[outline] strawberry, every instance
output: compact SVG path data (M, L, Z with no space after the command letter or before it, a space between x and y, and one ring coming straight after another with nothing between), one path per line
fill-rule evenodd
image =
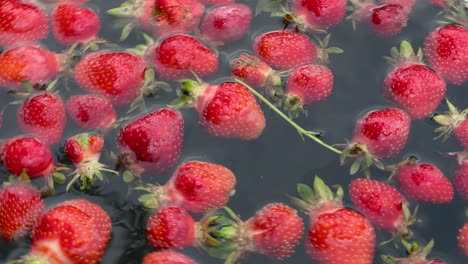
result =
M191 161L180 164L168 182L162 186L148 185L150 186L139 188L151 192L142 196L140 200L144 202L145 206L155 208L167 205L177 205L189 211L197 213L224 206L235 191L236 179L235 175L227 168L221 165L207 162Z
M145 256L143 260L143 264L197 264L197 262L191 258L181 253L171 250L161 250L163 251L158 251L150 253Z
M300 28L310 29L315 30L320 29L325 30L334 27L340 23L343 19L346 11L347 0L334 0L330 1L318 0L294 0L291 5L292 15L295 22L300 25Z
M155 247L164 249L175 248L181 249L193 245L195 241L196 227L195 222L191 216L182 208L174 206L168 206L160 209L153 215L149 218L146 226L147 238L150 244Z
M264 33L256 37L253 44L253 49L257 56L258 56L275 69L286 70L315 62L318 57L318 50L314 43L305 34L292 30L280 30L276 31L272 31Z
M211 5L217 5L226 4L234 2L234 0L200 0L201 3Z
M0 190L0 235L3 239L10 240L15 240L24 236L30 229L44 209L45 205L40 193L29 184L20 183L6 186Z
M309 214L310 224L306 238L305 245L307 254L317 263L322 264L334 264L338 263L357 264L369 264L373 263L375 247L375 233L374 229L367 219L362 215L342 205L343 189L339 186L336 195L325 184L317 175L314 180L313 190L305 184L298 184L298 191L302 199L291 197L291 201L303 210Z
M74 95L69 97L66 103L66 110L72 121L80 127L87 130L94 130L96 129L104 131L111 127L116 120L116 114L114 108L109 100L103 96L95 95Z
M405 215L404 206L408 208L409 204L405 197L397 190L391 186L383 182L361 178L350 181L349 190L351 201L356 209L363 213L377 228L393 232L397 236L406 236L410 233L407 228L410 223L409 219Z
M386 37L390 37L399 34L404 27L406 27L408 16L406 9L402 6L398 4L387 4L379 6L375 6L374 4L370 4L360 9L360 23L366 23L370 28L377 36Z
M21 46L10 49L0 54L0 87L5 87L12 90L17 90L23 87L23 82L27 81L32 85L41 84L49 81L54 78L61 69L61 64L57 54L42 47L33 45L28 45L24 46ZM10 1L4 1L0 3L9 2Z
M231 3L224 5L218 6L210 10L203 19L200 26L200 32L204 38L209 43L216 46L228 44L236 41L244 37L249 29L252 18L252 12L249 6L239 3Z
M47 35L49 30L47 14L35 5L16 0L2 0L0 3L0 46L14 46L26 43L33 43L45 38Z
M409 256L404 258L395 258L390 256L384 255L382 257L383 262L386 264L445 264L442 260L437 259L433 260L427 260L427 256L433 248L434 244L434 240L432 240L422 249L415 241L411 244L403 240L402 241L403 245L404 245Z
M468 201L468 159L464 159L460 164L456 170L455 173L454 179L453 179L455 187L457 190L462 199Z
M468 149L468 118L467 120L468 113L468 109L465 109L462 111L457 108L448 100L446 100L447 105L449 109L446 113L434 115L432 119L442 126L434 130L440 134L435 138L443 137L444 142L449 137L452 132L454 132L455 137L460 144L463 149Z
M132 53L120 51L99 51L90 53L83 58L75 67L75 79L79 86L86 91L102 95L106 97L116 106L120 106L128 104L134 100L140 93L144 85L145 77L145 72L147 68L147 64L143 58Z
M232 73L234 77L238 78L244 81L250 85L257 87L271 87L271 86L281 88L281 78L277 71L273 70L268 64L259 58L255 56L243 53L238 56L238 57L233 59L230 64Z
M379 2L383 4L394 4L401 5L404 9L407 14L411 14L410 13L413 7L416 2L416 0L380 0Z
M66 118L65 105L60 96L53 93L46 92L44 93L34 94L25 100L19 107L17 113L17 121L20 128L23 132L31 134L41 139L45 144L57 144L61 138L66 124Z
M100 263L102 257L110 239L111 224L111 220L107 213L98 205L83 199L76 199L63 202L50 209L40 216L33 228L31 237L32 241L32 248L29 254L23 257L23 261L19 263L40 263L49 264L68 263L85 264Z
M424 42L424 52L427 59L431 66L450 83L458 85L465 83L468 79L468 30L466 26L451 24L436 28L428 34Z
M100 21L98 15L93 10L72 4L60 4L55 7L52 12L52 28L55 39L61 44L66 45L71 45L77 43L86 43L97 38L100 28Z
M178 159L181 153L183 138L184 121L180 112L170 108L161 108L136 119L121 128L118 137L118 144L123 153L121 162L128 167L132 173L138 175L143 171L154 173L161 173L168 170Z
M265 126L265 118L263 112L254 97L244 85L233 82L226 82L216 85L205 83L200 83L190 80L182 81L183 90L181 93L180 105L193 105L199 114L199 121L204 129L210 134L217 137L228 138L235 138L245 140L250 140L258 138L261 134Z
M206 77L212 75L218 71L218 58L216 54L201 43L200 41L193 37L188 35L175 35L165 39L149 51L149 56L159 77L165 80L173 81L193 76L193 72L200 77Z
M403 41L400 46L400 52L396 47L392 48L392 58L387 58L391 63L396 64L387 75L383 83L383 94L386 99L393 104L402 108L414 119L421 119L426 117L436 109L444 97L446 92L446 83L437 73L422 63L422 50L418 50L418 56L416 56L409 42Z
M78 4L83 4L88 2L91 0L47 0L50 1L59 3L63 3Z
M464 255L468 256L468 222L463 225L463 226L459 231L457 238L458 242L458 247L462 252Z

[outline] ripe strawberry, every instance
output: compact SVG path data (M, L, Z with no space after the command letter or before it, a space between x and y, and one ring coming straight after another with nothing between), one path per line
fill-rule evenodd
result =
M408 16L406 9L402 6L398 4L387 4L379 6L375 6L374 4L370 4L360 9L360 23L367 23L370 28L377 36L386 37L390 37L399 34L404 27L406 27Z
M453 179L455 187L457 190L462 199L468 201L468 159L464 159L461 163L456 170L455 173L454 179Z
M71 45L77 43L86 43L97 38L100 28L100 21L98 15L93 10L72 4L60 4L55 7L52 12L52 28L55 39L61 44L66 45Z
M182 208L174 206L168 206L160 209L153 215L149 218L146 226L147 238L150 244L155 247L165 249L176 248L180 249L194 245L196 230L196 224L192 217Z
M87 130L93 130L97 129L103 131L108 129L116 120L116 114L114 108L109 100L102 96L96 95L91 95L78 95L70 96L66 103L66 110L72 121L80 127Z
M468 28L458 25L452 24L439 27L429 33L424 42L424 52L427 59L431 66L449 82L453 84L460 85L464 83L468 80Z
M457 238L458 242L458 246L464 255L468 256L468 222L463 225L463 226L459 231Z
M149 55L159 77L165 80L173 81L192 77L194 73L200 77L206 77L212 75L218 71L218 58L216 54L201 43L200 41L193 37L188 35L175 35L165 39L149 51Z
M319 29L325 30L334 27L340 23L343 19L346 11L347 0L335 0L331 1L317 0L293 0L292 3L291 8L295 22L299 24L301 28L316 30Z
M20 128L23 132L32 134L40 139L47 144L57 144L61 138L66 124L66 115L64 102L62 101L61 97L53 93L46 92L33 95L25 100L19 107L17 111L17 121Z
M184 122L182 115L179 111L169 108L162 108L149 113L132 121L119 130L118 144L123 154L122 160L132 173L138 175L143 171L154 173L161 173L167 170L175 164L179 157L182 149Z
M132 53L116 51L99 51L87 54L75 67L75 80L81 88L91 93L99 94L108 98L116 106L120 106L128 104L138 96L144 85L145 73L147 65L143 58Z
M197 213L224 206L235 191L236 179L235 175L227 168L221 165L207 162L189 161L179 166L166 184L162 186L156 186L150 185L141 189L151 192L142 196L140 200L144 202L145 206L156 208L167 205L177 205L189 211Z
M40 193L34 189L31 185L21 183L7 186L0 190L0 235L3 239L10 240L15 240L24 236L30 229L44 209L45 205Z
M49 81L55 77L60 70L61 67L58 55L55 53L39 46L29 45L21 46L10 49L0 54L0 87L5 87L12 90L17 90L23 87L23 82L26 81L32 85L41 84Z
M274 70L265 62L259 58L245 53L242 53L236 58L232 60L230 64L232 73L234 77L238 78L255 87L264 87L268 89L272 87L281 88L281 78L278 72Z
M245 86L234 82L225 82L218 85L214 85L206 83L198 83L194 81L187 80L182 82L183 89L181 99L181 105L193 105L199 114L199 121L204 129L210 134L217 137L228 138L236 138L244 140L250 140L258 138L261 134L265 126L265 118L263 112L254 97Z
M433 260L427 260L427 256L433 248L434 244L434 240L431 240L423 249L415 242L411 244L405 241L402 242L406 249L408 256L403 258L396 258L386 255L382 255L382 259L384 263L389 264L445 264L442 260L437 259Z
M35 5L16 0L2 0L0 3L0 46L15 46L26 43L34 43L46 37L49 30L47 14Z
M315 176L313 190L305 184L298 184L298 192L302 199L291 197L291 201L308 213L310 221L310 225L305 243L306 250L311 259L320 264L334 264L338 263L357 264L369 264L373 263L375 247L375 233L374 229L367 219L362 215L348 208L343 207L342 203L343 189L339 187L336 196L320 178Z
M216 46L223 45L234 42L244 37L249 29L252 18L252 12L249 6L239 3L231 3L224 5L218 6L210 10L203 19L200 26L200 31L204 39L209 43Z
M407 14L410 14L413 7L416 2L416 0L380 0L379 2L383 4L394 4L401 5L404 9Z
M446 85L444 80L434 71L422 63L422 52L420 49L417 57L408 41L403 41L400 46L400 52L395 46L392 50L392 58L387 58L394 66L387 75L383 83L383 94L386 99L393 104L402 108L414 119L421 119L426 117L436 109L444 97L446 92Z
M197 262L191 258L181 253L171 250L161 250L163 251L158 251L150 253L145 256L143 260L143 264L197 264Z
M318 50L314 43L305 34L291 30L279 30L277 31L271 31L260 35L255 38L253 45L253 50L257 55L275 69L287 70L315 62L318 57Z
M356 209L363 213L377 228L393 232L396 236L405 236L409 234L407 227L410 223L408 218L404 214L403 206L409 207L409 203L401 193L391 186L383 182L361 178L350 181L349 190L351 201Z
M86 264L100 263L102 257L110 240L111 220L107 213L98 205L83 199L76 199L63 202L50 209L40 216L32 231L32 248L29 254L24 257L27 263L41 263L48 264L67 263Z

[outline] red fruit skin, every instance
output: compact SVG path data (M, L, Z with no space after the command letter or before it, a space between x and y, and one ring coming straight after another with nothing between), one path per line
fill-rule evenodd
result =
M4 0L0 2L0 46L14 46L26 43L33 43L45 38L47 35L49 30L47 14L36 6L35 5L15 0Z
M58 55L53 52L39 46L27 45L10 49L0 54L0 87L5 87L12 90L21 90L23 87L23 81L28 81L31 85L40 84L49 81L54 78L61 68Z
M175 164L179 157L182 149L183 137L184 121L180 112L176 110L168 108L163 108L149 113L129 123L120 130L118 138L118 143L123 153L128 153L133 161L147 172L160 173L166 171Z
M192 71L200 77L207 77L217 72L218 68L218 58L216 54L205 46L198 40L192 36L184 35L175 35L165 39L158 45L157 45L149 55L159 77L165 80L172 81L193 77Z
M349 186L349 191L351 200L355 208L366 216L376 227L384 230L393 231L397 229L404 219L402 204L409 206L409 204L405 197L396 189L386 183L374 180L361 178L352 180Z
M153 246L157 248L167 249L174 248L180 249L194 245L195 235L195 222L191 216L182 208L174 206L162 207L156 214L151 216L148 220L146 228L148 241Z
M13 174L19 176L24 170L30 178L36 178L42 176L48 177L51 173L54 167L53 162L53 156L51 151L48 146L38 139L33 137L21 136L12 138L4 142L0 150L1 159L6 169Z
M231 82L227 82L217 85L208 85L203 94L196 101L195 106L199 114L199 119L202 126L208 133L217 137L226 138L235 138L245 140L252 140L257 138L261 135L266 124L265 118L263 112L252 94L242 84Z
M400 153L405 146L409 135L411 119L409 115L402 110L395 108L387 108L371 111L359 119L356 123L353 135L353 142L364 145L372 155L378 158L388 158Z
M217 5L231 3L235 1L233 0L200 0L201 3L211 5Z
M112 103L105 97L98 95L91 95L76 95L69 97L66 103L66 111L71 120L80 127L87 130L106 130L116 121L116 114Z
M386 37L390 37L399 34L404 27L405 27L407 23L408 15L404 7L398 4L387 4L375 7L369 9L363 9L363 11L367 11L368 13L361 15L361 22L368 24L370 28L377 36Z
M415 200L419 201L435 203L448 203L453 200L454 193L453 186L447 177L435 165L424 163L419 163L417 164L410 164L404 165L398 169L398 171L395 177L403 193L404 193L409 197Z
M233 76L242 80L252 86L257 87L263 87L267 85L269 80L267 79L275 72L268 64L259 58L245 53L241 53L239 57L232 60L230 65Z
M454 128L454 133L455 137L460 144L464 150L468 150L468 118L467 120L466 118Z
M453 179L454 185L462 199L468 201L468 160L464 160L460 166L456 169L454 178Z
M308 105L315 102L324 100L331 95L334 81L334 77L332 71L325 66L319 65L306 65L291 71L286 84L286 90L288 94L298 96L300 97L302 105Z
M140 93L140 89L144 83L144 75L147 64L143 58L137 55L127 52L99 51L87 54L75 67L75 79L79 86L87 92L102 95L109 99L115 106L119 106L126 105L133 101Z
M162 251L158 251L150 253L145 256L143 260L143 264L197 264L197 262L189 257L183 254L176 251L170 250L160 250Z
M346 10L347 0L334 0L330 1L318 0L293 0L292 3L291 8L294 14L301 19L305 21L307 28L318 29L328 29L333 27L339 24L343 20Z
M111 224L111 220L108 214L98 205L83 199L76 199L63 202L50 209L42 215L38 220L32 231L32 246L31 255L43 256L55 263L95 264L100 262L110 239Z
M251 238L257 251L272 258L279 259L283 259L290 256L294 251L295 246L298 244L302 236L304 228L303 220L297 213L297 211L281 203L273 203L267 205L260 210L251 218L245 222L245 228L247 233L251 235Z
M80 138L83 134L78 134L72 137L71 137L65 142L64 147L64 151L68 159L76 165L81 163L93 161L98 161L100 157L102 150L104 146L104 140L101 136L95 135L91 135L84 137L88 139L88 142L81 142Z
M0 191L0 237L6 240L15 240L24 236L31 228L45 208L45 204L39 192L34 189L31 185L25 184L15 184L4 187Z
M416 0L380 0L379 2L383 4L392 4L401 5L404 9L407 14L411 14L410 13L413 7L416 2Z
M315 261L320 264L336 264L340 263L355 264L369 264L373 263L375 247L375 232L373 227L364 216L356 212L346 208L332 208L319 212L315 212L318 217L312 217L309 230L306 238L305 245L307 254Z
M208 42L215 44L222 45L230 43L238 40L245 36L250 27L250 25L252 18L252 12L249 6L239 3L231 3L224 5L215 7L208 12L201 22L200 29L202 35L207 38Z
M318 51L315 45L305 34L291 30L278 30L264 33L256 37L253 44L253 49L257 56L258 56L275 69L287 70L316 62L318 55Z
M66 125L66 118L65 105L60 96L47 92L34 95L25 100L19 107L17 111L17 121L20 128L23 132L32 134L40 139L47 144L57 144L61 138Z
M77 4L83 4L88 2L91 0L48 0L48 1L60 3L64 3Z
M168 183L164 187L165 191L172 203L182 207L189 211L198 213L206 211L210 209L220 208L227 204L231 195L233 194L236 183L236 178L232 171L224 166L207 162L189 161L179 166L172 176Z
M402 108L414 119L421 119L427 117L430 113L434 112L444 97L446 92L446 83L437 73L426 66L422 64L408 62L392 69L387 75L383 83L383 96L391 103Z
M468 223L465 223L464 225L459 231L457 238L458 242L458 246L459 248L465 256L468 256Z
M98 15L93 10L76 5L70 4L60 4L53 9L52 14L52 28L55 39L63 45L71 45L77 43L84 43L97 38L100 28L100 21Z
M446 25L435 29L429 33L424 42L424 54L431 66L449 82L453 84L460 85L464 83L468 80L468 29L458 25Z

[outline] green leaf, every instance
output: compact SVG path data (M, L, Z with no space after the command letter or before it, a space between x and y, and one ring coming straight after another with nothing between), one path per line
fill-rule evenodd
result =
M104 177L102 173L100 172L102 171L96 170L94 174L95 174L97 178L101 181L104 181Z
M149 194L145 194L139 197L138 200L142 203L144 207L154 209L159 208L159 204L156 198L154 193L147 193Z
M144 86L146 86L152 82L154 81L155 72L153 67L147 67L144 72Z
M402 201L402 206L403 214L405 218L405 220L409 220L411 217L411 213L407 205L403 202Z
M30 178L26 172L27 171L22 171L18 177L18 179L19 181L30 182Z
M54 172L53 175L55 181L60 184L64 184L66 180L66 178L64 174L58 172Z
M134 174L127 170L125 171L124 171L122 175L124 182L128 183L133 181L134 179Z
M351 166L350 169L350 175L354 175L355 174L359 171L361 164L362 163L358 160L355 160Z
M134 28L136 26L132 23L130 23L126 25L125 26L122 30L122 32L119 40L122 41L126 40Z
M259 0L257 3L255 10L255 16L256 16L263 12L272 12L276 11L280 9L280 1L276 0Z
M305 202L309 204L313 204L315 203L315 199L313 190L308 186L304 184L299 183L297 186L297 190L300 196Z
M301 210L306 211L309 207L310 205L303 200L299 198L292 196L287 195L292 204L293 204Z
M408 41L404 40L406 41L402 41L400 45L400 56L405 57L403 58L408 58L414 55L414 51L411 45Z
M397 47L392 47L390 51L390 54L393 59L399 59L399 57L400 55Z
M330 188L326 185L320 177L316 176L315 175L313 188L316 195L316 197L320 197L318 199L322 200L323 201L329 201L333 200L333 193Z
M332 54L339 54L344 52L341 48L335 47L330 47L326 49L327 53Z

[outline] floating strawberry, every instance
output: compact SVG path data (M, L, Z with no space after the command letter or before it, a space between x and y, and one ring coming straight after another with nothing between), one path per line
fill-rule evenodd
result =
M149 113L132 121L120 129L118 140L119 146L123 154L121 156L120 165L125 166L135 175L139 175L144 171L155 173L161 173L173 166L178 159L182 148L184 121L180 112L170 108L162 108Z
M407 14L410 14L413 7L416 2L416 0L380 0L379 2L383 4L394 4L401 5L404 9ZM437 1L439 0L435 0Z
M424 248L420 248L418 244L414 242L411 244L403 240L402 241L403 245L404 245L409 256L404 258L396 258L386 255L382 255L382 261L387 264L445 264L442 260L437 259L433 260L427 260L427 257L432 249L434 245L434 240L431 240Z
M468 201L468 159L464 159L460 164L456 170L455 173L454 180L453 178L455 188L456 188L459 194L464 200Z
M450 101L446 100L449 110L445 114L441 114L433 116L433 120L434 120L442 126L434 130L440 134L435 138L443 137L443 140L449 139L448 138L453 131L455 137L460 144L463 149L468 150L468 108L461 111L454 106Z
M150 253L145 256L143 260L143 264L197 264L197 262L191 258L181 253L171 250L161 250L163 251L158 251Z
M253 96L246 87L241 84L233 82L226 82L216 85L188 80L182 81L182 92L180 92L180 100L176 103L177 107L187 105L194 106L199 114L199 121L204 129L210 134L217 137L228 138L236 138L246 140L250 140L258 138L261 134L265 126L265 118L263 112Z
M61 138L66 124L66 118L65 105L60 96L53 93L46 92L44 93L35 94L26 99L19 107L17 113L17 121L20 128L23 132L31 134L41 139L45 144L57 144Z
M224 5L218 6L210 10L203 19L200 26L200 32L207 42L215 46L228 44L238 40L245 36L250 27L250 23L252 19L252 12L249 6L239 3L231 3Z
M399 34L404 27L406 27L408 16L407 9L399 4L386 4L378 6L372 3L362 5L358 5L356 9L353 13L349 18L352 19L354 29L357 21L368 25L371 30L375 35L383 37L390 37Z
M310 221L308 232L305 243L306 250L311 259L320 264L334 264L338 263L359 264L369 264L373 263L375 247L375 233L374 229L367 219L362 215L342 205L343 189L339 186L336 195L325 184L317 175L314 180L313 190L305 184L298 184L298 192L302 199L291 197L291 201L303 210L308 213Z
M170 179L165 185L161 186L148 185L138 189L146 190L151 193L143 195L140 199L147 207L156 208L167 205L176 205L192 212L203 212L208 210L222 207L227 203L231 195L235 192L236 178L234 174L227 168L221 165L207 162L190 161L182 164L178 167Z
M334 0L330 1L318 0L294 0L291 4L291 9L292 13L287 15L293 18L294 21L300 29L325 30L336 26L343 20L346 10L347 0Z
M47 14L35 5L16 0L4 0L0 2L0 46L15 46L26 43L34 43L46 37L49 30Z
M29 45L12 48L0 54L0 87L5 87L11 90L20 90L23 86L24 82L28 82L32 85L40 85L53 79L61 69L61 65L59 55L40 46ZM0 3L11 2L12 1L4 1Z
M468 222L463 225L463 226L459 231L457 238L458 242L458 247L462 252L464 255L468 256Z
M66 103L66 110L72 121L80 127L87 130L107 130L116 120L116 114L113 106L107 98L97 95L74 95L69 97Z
M29 184L23 183L17 183L19 184L14 184L3 187L0 191L0 235L3 239L10 240L14 240L23 237L30 229L44 209L45 205L40 193Z
M402 108L414 119L421 119L426 117L436 109L444 97L446 92L446 85L444 80L434 71L422 63L422 51L420 48L416 56L409 42L403 41L400 46L400 51L395 46L391 51L391 56L386 59L395 66L392 69L387 75L383 83L383 95L387 100L397 106Z

